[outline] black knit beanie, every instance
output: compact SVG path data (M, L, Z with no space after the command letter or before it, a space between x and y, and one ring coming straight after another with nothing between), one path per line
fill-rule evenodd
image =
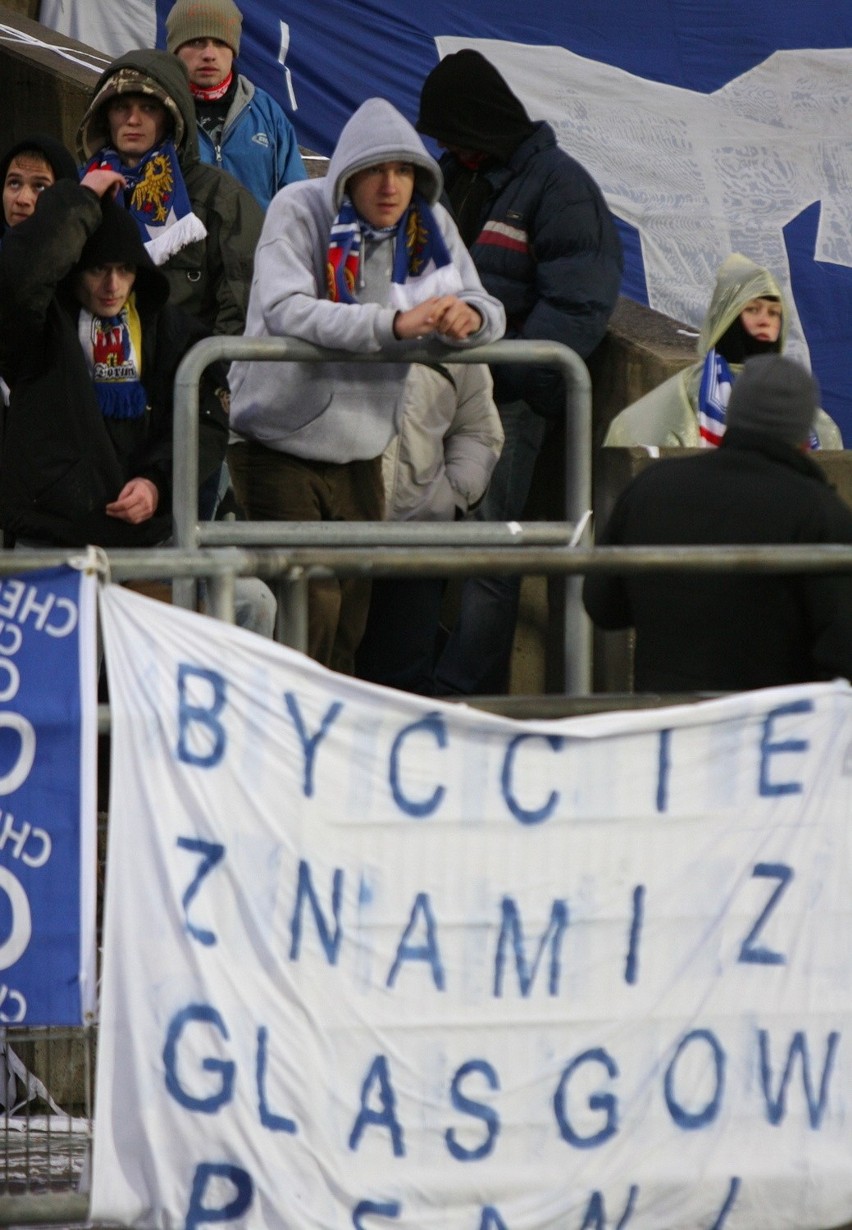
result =
M145 297L154 306L160 306L168 299L169 289L168 279L154 264L143 243L137 224L127 210L113 200L105 197L101 199L102 221L84 245L80 258L75 267L75 273L104 264L119 263L136 268L135 289Z
M443 144L482 153L506 162L534 127L523 105L494 66L479 51L463 49L444 58L424 80L416 129Z
M762 355L747 359L740 375L734 381L726 414L727 427L745 429L770 435L795 447L806 442L813 428L820 397L818 382L803 366L782 355Z

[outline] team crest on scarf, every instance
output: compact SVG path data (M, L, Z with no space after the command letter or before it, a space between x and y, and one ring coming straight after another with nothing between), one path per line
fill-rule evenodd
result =
M135 297L132 293L120 314L106 318L95 315L81 308L78 324L78 333L101 412L105 419L135 419L144 414L147 406L147 394L141 382L141 324L135 302Z
M124 177L127 187L123 195L124 203L137 224L148 254L156 265L162 265L173 255L191 243L206 238L207 230L200 218L195 214L187 192L174 142L167 140L147 153L135 168L126 167L116 150L105 146L83 169L80 177L93 168L107 168L118 171Z
M129 329L125 320L120 317L107 319L94 316L92 325L93 373L95 381L121 381L135 378L136 372L132 356L132 346Z
M392 276L388 305L405 310L432 296L458 293L463 287L461 276L454 264L432 210L421 194L415 192L411 203L396 228ZM354 303L363 239L371 234L371 227L360 217L348 196L344 196L339 212L332 224L326 263L327 293L330 301Z
M171 161L164 153L154 154L145 165L143 176L135 186L131 196L131 208L143 216L149 214L153 225L162 225L166 220L172 207L175 184Z

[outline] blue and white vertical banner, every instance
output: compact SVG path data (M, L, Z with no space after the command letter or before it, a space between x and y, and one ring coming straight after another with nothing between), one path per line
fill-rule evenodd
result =
M82 1025L92 1016L95 1001L96 731L95 575L69 567L62 567L0 579L0 1025Z
M328 672L301 656L240 630L108 586L101 601L113 715L113 781L95 1131L92 1217L139 1227L224 1225L261 1230L590 1230L629 1225L630 1230L812 1230L852 1219L852 866L852 690L846 682L756 692L686 707L527 724L383 690Z

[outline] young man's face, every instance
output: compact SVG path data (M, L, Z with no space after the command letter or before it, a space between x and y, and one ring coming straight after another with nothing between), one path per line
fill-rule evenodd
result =
M234 54L228 43L210 37L193 39L181 45L177 50L177 57L183 61L188 70L190 82L197 87L207 89L214 88L222 83L232 70Z
M43 189L54 184L55 178L52 168L46 160L35 152L30 153L24 152L12 158L6 174L2 191L3 212L7 226L12 227L24 220L34 212L37 200Z
M79 271L75 289L77 298L81 305L95 316L106 317L118 315L126 304L136 279L136 271L135 267L119 263L105 263Z
M169 126L169 114L164 104L157 98L144 94L125 93L116 96L107 103L107 118L112 146L119 154L125 164L131 167L136 166L149 151L162 142Z
M780 301L765 298L755 298L747 303L740 316L744 328L749 335L761 341L772 343L777 341L781 331L783 312Z
M409 205L414 191L415 173L413 164L401 162L386 162L357 172L348 180L347 189L356 210L368 223L378 228L392 227L398 222Z

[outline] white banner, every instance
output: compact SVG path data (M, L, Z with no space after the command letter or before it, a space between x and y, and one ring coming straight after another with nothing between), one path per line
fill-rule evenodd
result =
M113 775L94 1153L93 1218L143 1227L227 1225L268 1230L610 1230L815 1230L852 1219L852 1072L846 1028L851 1018L852 691L846 682L763 691L686 707L549 722L517 722L359 684L250 634L109 586L101 596L113 718Z

